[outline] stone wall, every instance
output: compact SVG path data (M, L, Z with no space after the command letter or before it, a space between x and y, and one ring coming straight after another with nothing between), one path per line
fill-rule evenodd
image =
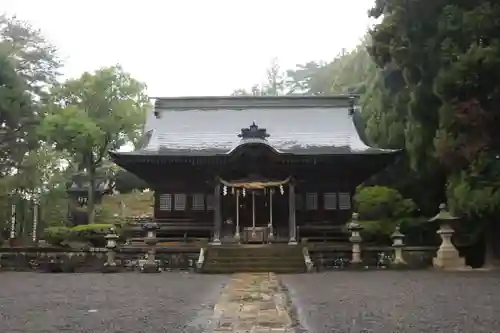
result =
M310 255L318 271L336 269L347 267L352 257L352 250L348 245L341 247L315 247L309 250ZM388 246L367 246L362 248L361 256L364 268L388 268L393 257L394 249ZM404 247L403 252L403 257L407 263L407 267L411 269L427 268L432 266L432 258L436 255L437 247L429 246L414 246L412 247Z
M106 260L106 249L95 248L83 251L57 248L0 248L0 271L29 271L52 272L102 272ZM199 250L194 249L158 249L156 256L157 261L162 270L193 270L198 259ZM146 253L146 249L136 248L131 249L118 249L116 252L116 261L119 271L133 271L138 270L141 263L144 259Z
M94 248L87 250L74 250L62 248L46 248L28 247L26 248L0 248L0 271L28 271L51 272L102 272L106 260L106 249ZM157 248L156 258L161 270L195 270L200 250L196 248L179 248ZM317 270L325 270L343 268L351 258L351 252L349 247L333 248L323 248L315 247L308 250ZM136 271L144 261L147 248L133 248L121 248L116 250L116 261L119 271ZM414 269L431 267L437 248L433 247L405 247L403 253L404 258L410 268ZM393 254L393 249L389 247L377 247L371 246L363 248L362 252L363 266L370 268L387 268ZM385 259L381 260L382 255Z

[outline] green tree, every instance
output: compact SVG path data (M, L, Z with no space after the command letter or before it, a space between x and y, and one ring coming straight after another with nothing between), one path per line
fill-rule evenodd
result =
M289 93L287 89L286 78L286 74L282 71L277 58L273 58L269 66L266 70L266 82L263 84L256 84L251 87L250 91L242 88L234 90L232 94L234 96L276 96L285 95Z
M295 69L290 69L286 71L287 79L286 77L287 83L291 93L295 94L312 95L327 95L330 91L332 79L329 71L328 70L328 64L323 62L316 62L312 61L305 64L298 64Z
M25 155L35 144L33 135L37 119L30 96L26 91L27 86L25 82L16 72L13 64L10 58L0 49L0 180L5 177L12 174L20 165Z
M386 142L406 148L407 154L407 161L410 168L425 180L421 183L431 183L435 185L427 189L427 195L434 202L425 205L436 206L445 199L446 174L435 155L434 140L439 124L438 110L441 102L434 92L434 80L440 66L439 41L435 38L438 25L441 23L443 3L422 1L416 2L396 0L377 1L370 15L383 20L370 32L371 42L368 49L375 63L383 70L368 92L372 99L367 122L369 135L375 138L375 142Z
M276 96L287 94L285 83L285 74L282 70L277 58L273 58L270 65L266 72L267 81L264 86L263 95L267 95Z
M60 60L57 56L57 51L55 47L45 39L41 32L33 27L28 23L19 19L5 15L0 15L0 47L13 62L17 73L24 79L32 93L39 97L44 97L48 91L47 88L55 84L59 73L58 71L61 66Z
M498 221L500 214L500 185L498 181L500 164L499 158L500 140L497 133L500 125L500 86L500 23L497 19L500 15L500 4L488 1L476 1L475 6L447 6L444 11L447 15L448 24L439 26L438 34L442 39L443 65L438 72L435 82L435 90L443 105L439 108L440 126L435 142L437 154L441 162L450 171L450 180L448 184L448 196L456 212L464 217L467 223L473 226L472 234L484 234L486 243L486 263L491 264L495 258L500 258L500 246L496 244L496 239L500 233L500 225Z
M295 69L286 70L287 76L286 81L290 93L298 94L311 95L346 94L352 93L359 94L364 93L366 84L377 71L376 67L366 49L368 43L369 37L365 37L358 46L351 50L344 50L330 62L315 62L313 61L297 65Z
M45 171L46 154L36 153L40 143L36 135L36 129L40 120L43 102L49 87L55 83L58 75L57 69L61 66L54 47L46 41L41 33L25 22L5 15L0 15L0 205L7 208L0 210L6 214L10 211L9 204L9 197L14 191L22 195L34 192L34 188L27 188L28 183L40 185L42 179L37 177L38 171ZM36 162L37 158L43 154L43 158ZM27 181L29 177L33 181Z
M500 216L500 205L495 170L498 166L499 139L495 134L499 124L499 114L498 107L500 100L498 85L500 74L500 24L498 20L500 5L492 1L481 0L471 1L421 1L379 0L371 12L374 17L383 18L371 33L373 43L369 50L376 64L385 71L389 70L404 80L390 95L381 90L391 91L390 80L379 81L379 87L371 92L390 98L378 100L383 105L392 102L398 109L380 107L372 116L372 127L378 120L377 134L385 140L392 129L393 137L403 138L408 154L409 164L425 179L434 181L428 192L443 201L448 199L455 211L469 220L474 220L476 231L483 229L485 235L494 234L485 230L499 228L492 223ZM395 129L391 127L391 121L396 123ZM492 247L491 240L488 249Z
M119 66L116 66L99 70L94 73L85 73L79 78L70 80L52 90L52 101L41 127L41 134L59 150L64 151L72 155L88 176L89 184L88 202L87 206L89 223L93 223L95 214L95 202L96 174L97 168L101 166L107 155L108 149L117 149L127 143L135 140L140 133L145 119L146 110L149 106L149 102L145 92L145 86L141 83L134 79Z

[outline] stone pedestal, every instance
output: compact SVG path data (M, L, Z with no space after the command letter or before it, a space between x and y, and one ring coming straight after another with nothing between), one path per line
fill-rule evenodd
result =
M110 273L117 272L119 269L117 265L115 260L116 258L116 254L115 250L117 246L117 239L120 237L114 232L116 231L112 228L108 234L105 237L107 241L106 247L107 249L107 259L105 263L103 268L103 272L108 273Z
M400 232L400 228L398 227L397 226L395 231L391 236L391 237L393 241L393 245L392 246L394 250L394 260L392 264L397 266L406 265L406 263L403 257L404 239L404 235Z
M358 221L359 217L358 213L353 213L352 217L352 221L348 225L348 229L351 233L351 237L349 239L352 244L352 254L351 265L356 266L361 266L362 262L361 255L361 248L360 244L362 240L360 233L363 229L363 228Z
M211 245L222 245L221 239L220 237L220 233L217 231L215 231L214 234L213 239L211 243Z
M268 225L268 229L269 233L267 239L268 243L272 243L274 240L274 232L272 223L270 222Z
M146 244L149 248L147 255L147 260L144 264L142 268L142 272L147 273L159 273L160 271L159 266L156 262L155 253L156 255L156 247L157 241L156 232L159 228L158 224L154 222L147 223L142 227L147 231L147 236L145 239Z
M241 241L241 236L239 231L238 229L240 228L236 229L236 231L234 235L234 241L239 244Z
M436 257L433 258L433 266L437 268L444 269L462 269L466 268L465 259L460 257L458 251L453 244L451 240L454 231L451 226L447 224L443 224L440 228L437 233L441 236L442 242L437 252Z

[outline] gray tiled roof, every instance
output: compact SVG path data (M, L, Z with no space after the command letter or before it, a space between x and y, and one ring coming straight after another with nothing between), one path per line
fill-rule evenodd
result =
M229 153L243 142L238 136L243 128L247 128L254 122L260 128L265 128L270 136L266 142L279 153L306 154L371 153L389 153L393 150L383 150L370 147L362 140L356 128L352 113L349 109L348 99L343 99L340 104L338 98L330 100L323 98L316 99L311 97L301 99L271 98L263 99L255 98L259 103L255 104L251 98L244 103L239 99L227 99L210 104L201 100L193 100L197 103L176 103L156 102L155 112L148 115L145 130L149 137L144 146L133 154L189 155L220 154Z

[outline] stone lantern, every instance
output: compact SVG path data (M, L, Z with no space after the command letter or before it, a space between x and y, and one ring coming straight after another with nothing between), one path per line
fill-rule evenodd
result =
M402 265L406 264L406 263L403 258L403 247L405 246L404 242L404 238L406 236L400 232L400 228L401 227L397 226L394 232L391 236L392 241L393 239L393 244L392 246L394 249L395 258L393 263L396 265Z
M355 265L359 265L362 263L361 254L361 249L360 244L362 240L360 233L363 229L363 228L359 222L359 213L353 213L351 222L347 225L348 230L351 232L351 236L349 240L352 244L352 257L351 264Z
M107 260L104 265L104 271L107 272L114 272L118 270L118 268L115 260L116 258L116 254L115 250L117 246L117 240L119 237L116 233L114 228L111 228L109 232L105 237L106 241L107 255Z
M160 272L159 266L156 262L155 256L156 252L156 245L158 241L156 236L156 232L159 228L159 225L155 222L148 222L143 225L143 229L146 231L145 243L148 247L147 260L143 267L143 273L155 273Z
M465 259L460 257L458 251L452 243L452 236L454 232L452 225L460 219L452 215L447 209L446 205L444 203L439 206L440 212L428 221L434 222L435 221L439 223L440 227L437 232L440 236L442 240L441 244L437 252L436 257L433 258L433 266L442 269L461 269L465 268Z

